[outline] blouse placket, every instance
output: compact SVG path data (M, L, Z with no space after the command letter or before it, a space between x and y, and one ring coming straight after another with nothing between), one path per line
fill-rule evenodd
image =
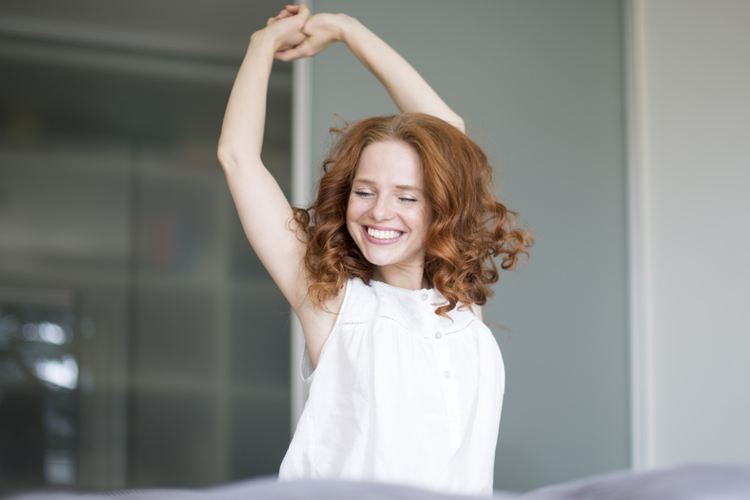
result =
M461 434L460 430L461 416L457 384L448 346L446 335L441 331L439 322L436 317L431 324L432 336L430 340L438 370L437 376L439 377L443 393L445 404L446 417L448 425L449 447L454 448L461 448ZM437 299L433 294L424 292L420 298L432 316L435 316L433 303Z

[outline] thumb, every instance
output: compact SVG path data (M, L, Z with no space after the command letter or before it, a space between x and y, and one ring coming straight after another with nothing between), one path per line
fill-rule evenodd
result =
M298 10L296 15L301 17L302 22L303 20L303 25L304 25L311 15L310 11L306 4L301 4Z

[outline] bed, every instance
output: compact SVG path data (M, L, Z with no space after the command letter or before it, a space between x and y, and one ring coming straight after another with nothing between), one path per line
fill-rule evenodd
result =
M501 499L530 500L750 500L750 467L739 465L691 465L673 468L639 472L624 472L584 479L570 483L555 485L522 494L497 491L495 497ZM395 485L360 482L336 481L305 481L278 483L274 477L264 477L205 489L185 490L129 490L100 493L43 492L38 493L30 492L7 498L14 500L103 500L115 498L126 500L317 500L462 500L487 497L475 497L448 495L421 489Z

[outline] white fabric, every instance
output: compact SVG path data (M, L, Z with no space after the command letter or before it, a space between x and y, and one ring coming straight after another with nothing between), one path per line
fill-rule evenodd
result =
M340 314L322 351L317 368L313 373L306 348L302 364L303 377L310 387L309 397L279 473L279 481L315 478L369 480L412 485L453 493L491 495L496 443L504 389L504 367L497 343L489 330L468 307L451 310L452 321L435 314L436 305L446 300L434 290L404 290L374 280L367 286L359 278L348 281Z

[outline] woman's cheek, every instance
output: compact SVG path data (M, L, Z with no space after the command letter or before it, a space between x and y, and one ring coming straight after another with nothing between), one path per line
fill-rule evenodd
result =
M357 242L357 236L354 231L358 231L358 227L360 226L354 222L352 222L347 219L346 226L348 232L355 244L359 249L359 246Z

